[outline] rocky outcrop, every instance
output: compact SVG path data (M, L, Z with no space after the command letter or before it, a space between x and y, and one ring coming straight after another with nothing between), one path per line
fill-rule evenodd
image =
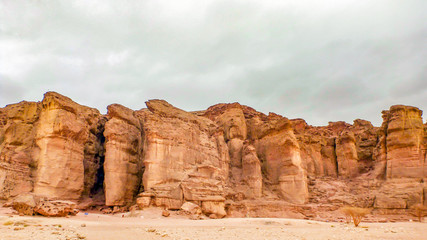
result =
M267 122L263 122L256 120L252 121L252 123L260 124L262 126L252 126L253 130L258 128L266 130L263 132L258 132L256 136L261 138L255 140L254 145L265 170L265 179L268 185L277 185L280 194L284 199L293 203L304 203L308 201L307 176L302 166L300 151L299 146L288 119L274 116ZM270 126L265 126L266 123Z
M0 134L0 198L9 198L25 192L31 192L48 197L64 199L79 199L83 193L88 195L96 181L96 173L100 166L100 157L103 151L98 139L102 133L102 129L100 121L102 117L97 110L77 104L70 99L54 92L46 93L42 102L23 102L6 106L0 112L2 121Z
M427 177L427 165L425 161L425 146L423 140L425 132L421 116L423 112L417 108L406 106L398 105L396 106L392 106L389 111L383 112L386 116L386 154L386 174L387 178L399 178L403 177L420 178Z
M306 174L301 164L300 150L292 129L289 120L279 115L272 113L268 116L248 107L233 102L233 104L220 104L213 106L206 110L204 116L214 121L223 129L225 138L228 144L231 157L229 191L228 195L236 199L245 198L257 198L262 197L263 185L264 181L269 191L279 191L278 197L294 203L302 203L306 202L308 198ZM266 173L262 177L262 171Z
M256 150L253 146L253 141L248 141L248 132L245 114L244 113L244 107L237 103L230 104L219 104L211 107L203 113L203 116L212 120L222 129L226 143L227 143L230 157L229 175L230 177L227 186L227 196L238 196L240 195L250 199L259 198L262 196L263 177L261 171L261 163L257 155Z
M261 165L260 161L257 156L255 147L246 143L242 151L242 181L248 186L248 190L244 192L247 198L258 198L262 197L262 192L263 178L261 170Z
M102 115L95 109L83 106L60 94L48 91L41 102L23 102L0 108L0 199L9 199L27 194L46 200L44 205L33 204L28 197L17 198L16 208L23 212L60 216L69 214L67 202L57 200L76 200L86 204L105 204L116 209L136 203L139 208L154 206L178 210L185 206L190 205L197 209L197 215L202 213L212 218L220 218L226 216L256 216L260 217L279 216L310 217L321 207L333 211L344 205L371 207L380 212L405 211L420 202L427 206L427 173L426 160L427 138L427 123L423 124L422 111L415 107L396 105L383 112L383 125L375 128L369 121L357 119L351 124L343 122L331 122L326 126L311 126L302 119L289 119L273 113L264 114L237 103L215 105L204 111L188 112L181 110L162 100L151 100L146 102L147 108L135 111L118 104L108 105L108 114Z
M330 123L329 127L316 127L310 126L302 119L294 119L290 121L300 147L303 168L307 171L307 175L312 177L327 176L337 177L338 172L337 165L336 140L336 135L334 135L334 131L329 128L334 128L334 123Z
M356 147L356 140L353 131L343 131L337 139L336 141L336 145L337 163L339 176L348 177L355 177L359 173L358 168L358 159Z
M37 176L35 181L34 192L39 195L61 199L79 199L85 187L85 173L84 164L86 143L91 141L90 136L90 129L95 127L99 121L100 115L98 110L80 105L66 97L52 92L47 92L41 104L42 106L37 127L36 139L36 143L40 150L37 162ZM95 178L92 173L91 178Z
M154 205L161 206L171 209L179 209L185 201L197 202L201 205L209 206L208 211L222 215L224 211L224 187L228 179L229 160L228 149L222 133L210 119L200 117L177 108L162 100L152 100L145 103L148 108L136 112L143 126L144 142L144 163L145 169L143 177L143 190L146 195L152 195Z
M36 157L38 154L39 150L35 143L36 128L36 124L38 120L41 109L41 104L33 102L22 102L9 105L2 109L0 107L0 199L7 199L16 196L21 193L32 192L34 187L34 181L33 177L35 174L37 164Z
M133 110L127 108L117 104L108 106L108 114L109 120L106 122L104 134L105 138L105 161L104 165L105 181L105 198L107 206L121 206L131 203L138 192L140 184L142 172L142 144L141 125Z

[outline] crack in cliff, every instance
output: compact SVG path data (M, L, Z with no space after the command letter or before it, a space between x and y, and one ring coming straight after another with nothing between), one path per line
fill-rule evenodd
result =
M336 145L337 138L334 138L333 150L334 156L333 154L334 159L335 163L334 161L336 172L336 177L340 176L339 175L339 171L337 158Z
M384 179L387 179L388 163L388 159L387 155L388 151L387 146L388 126L390 118L389 114L386 119L386 123L384 127L384 146L385 162L384 167L385 165L384 174ZM390 163L390 167L391 169L391 165Z
M98 159L99 159L99 165L96 174L95 178L96 178L95 184L93 186L90 190L90 195L92 196L96 195L100 195L104 196L104 172L105 152L105 143L104 128L105 122L101 127L100 132L96 135L101 147L100 151L94 156Z

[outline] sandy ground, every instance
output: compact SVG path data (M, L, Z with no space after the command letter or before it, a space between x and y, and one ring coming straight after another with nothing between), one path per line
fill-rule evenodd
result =
M154 209L133 213L110 215L106 215L94 212L80 213L76 216L68 218L58 218L32 217L12 215L10 209L2 208L0 212L0 240L19 239L64 239L113 240L122 239L128 240L139 239L175 239L179 240L214 239L228 239L232 240L243 239L353 239L414 239L418 240L427 239L427 223L411 222L383 223L361 223L359 227L344 223L322 222L307 220L268 218L233 218L214 220L190 220L185 217L173 213L170 217L162 217L160 210Z

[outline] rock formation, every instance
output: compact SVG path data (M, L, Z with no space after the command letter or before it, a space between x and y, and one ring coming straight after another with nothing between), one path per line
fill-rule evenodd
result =
M118 208L136 204L140 208L155 206L173 210L183 209L189 204L211 218L220 218L225 216L292 217L312 217L313 206L330 211L338 208L344 204L371 207L382 213L403 211L420 202L427 206L427 170L426 159L427 137L427 123L423 124L422 111L414 107L397 105L383 112L383 123L381 127L375 127L368 121L356 119L353 124L342 122L331 122L326 126L311 126L302 119L289 119L273 113L266 115L246 106L236 103L215 105L204 111L188 112L177 108L162 100L151 100L146 102L147 108L132 110L118 104L108 105L108 113L104 116L95 109L81 105L58 93L47 92L41 102L21 102L0 108L0 199L12 199L21 194L31 194L37 198L41 197L51 204L62 204L61 200L81 201L87 203L94 196L102 198L105 206Z
M147 198L151 195L154 205L161 206L171 209L180 209L185 200L199 203L204 211L224 216L224 187L228 179L228 171L230 160L227 147L222 133L212 121L181 110L162 100L151 100L146 103L148 108L137 112L143 126L144 146L144 162L145 170L143 176L143 195Z
M425 177L427 173L426 154L426 147L424 144L425 131L421 116L423 112L417 108L413 107L397 105L398 106L392 106L389 111L384 111L383 114L386 115L386 147L387 150L386 155L386 174L387 178L400 178L404 177L417 178L421 178Z
M118 104L108 105L108 115L109 119L105 124L104 137L105 135L105 156L104 169L105 179L104 181L106 206L124 205L132 201L138 190L140 185L142 172L142 147L141 124L139 120L135 115L134 111Z
M26 101L15 104L11 104L0 110L0 199L7 199L18 195L21 193L32 192L34 187L34 181L33 176L35 175L37 162L35 159L39 151L35 143L36 129L36 124L39 118L41 107L41 103L27 102Z
M40 150L37 160L37 171L34 189L34 193L45 196L62 199L79 199L84 189L85 177L84 165L85 155L85 146L87 142L92 141L89 137L91 128L96 125L100 117L99 111L95 109L79 105L75 103L70 99L55 93L47 93L41 104L42 106L37 127L36 143ZM93 174L89 178L94 178Z

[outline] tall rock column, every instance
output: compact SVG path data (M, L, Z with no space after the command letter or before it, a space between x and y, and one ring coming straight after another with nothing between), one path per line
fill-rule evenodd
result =
M422 120L422 111L415 107L398 105L396 105L391 107L387 114L386 147L386 157L387 161L386 166L386 174L387 178L399 178L403 177L418 178L427 177L427 165L425 161L425 153L423 148L424 126Z
M39 122L37 129L36 143L40 149L40 153L38 158L37 175L34 190L36 194L42 195L54 198L67 199L79 199L84 189L84 152L85 144L88 140L90 126L94 116L100 116L98 110L80 105L68 98L59 94L53 92L49 92L44 95Z
M144 133L144 158L145 170L143 178L144 193L141 194L146 198L152 197L154 205L161 206L172 209L179 209L185 201L191 201L200 204L205 214L214 214L221 218L225 215L224 202L224 187L228 178L230 160L228 154L228 149L222 133L212 121L206 118L200 117L177 108L162 100L151 100L146 103L148 108L137 112L142 122Z
M254 144L259 157L263 163L267 179L271 185L278 184L280 193L284 199L292 203L302 204L308 201L308 195L307 176L305 171L302 166L300 151L298 142L293 132L290 121L286 118L281 117L277 115L271 114L265 123L257 117L250 120L252 138L258 138Z
M358 165L358 158L356 146L356 140L354 134L350 131L343 131L340 135L336 141L336 152L338 168L338 175L344 177L352 177L356 176L359 172Z
M238 103L233 103L229 104L219 104L209 107L202 115L212 120L222 129L225 140L228 146L230 161L230 178L228 181L227 196L243 196L247 198L260 198L262 195L262 184L263 182L261 170L261 163L257 156L255 149L247 139L247 125L242 105Z
M242 151L242 180L248 185L249 189L245 194L250 198L258 198L262 197L262 187L263 181L261 169L261 164L259 158L257 157L256 150L252 145L245 144Z
M134 111L118 104L113 104L108 106L108 114L109 119L106 123L104 132L105 140L105 157L104 168L105 178L104 182L105 192L105 200L107 206L120 206L128 204L132 202L134 197L138 192L141 180L142 168L143 165L141 156L142 152L141 127L139 119L134 116Z

